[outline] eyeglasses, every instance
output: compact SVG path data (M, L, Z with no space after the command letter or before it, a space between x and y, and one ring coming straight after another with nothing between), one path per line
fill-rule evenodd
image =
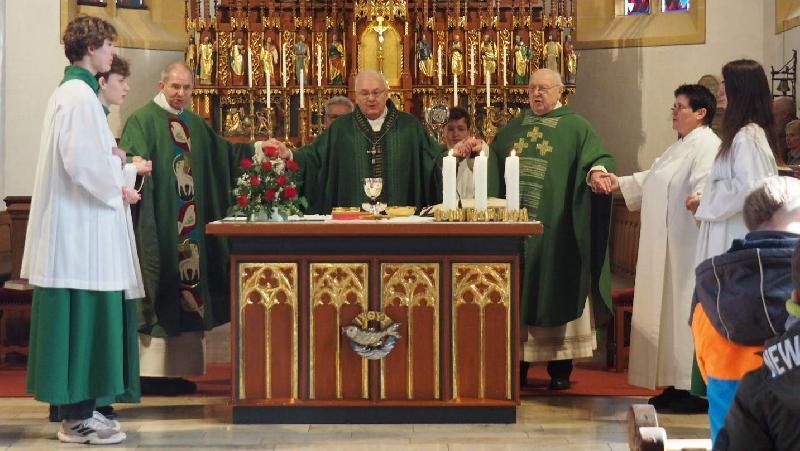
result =
M686 109L692 109L690 108L692 107L679 104L674 104L671 108L670 106L670 111L674 113L674 112L679 111Z
M563 85L543 86L535 85L531 85L529 89L530 89L531 92L543 92L550 91L548 90L555 88L560 87Z
M386 91L384 88L384 90L362 91L358 91L357 94L360 97L367 98L374 97L372 98L377 98L384 94Z

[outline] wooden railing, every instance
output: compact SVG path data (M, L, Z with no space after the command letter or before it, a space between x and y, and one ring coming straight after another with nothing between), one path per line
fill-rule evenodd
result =
M623 199L620 197L614 199L610 243L610 250L611 272L630 277L635 276L638 253L640 222L640 216L639 211L632 212L628 210Z

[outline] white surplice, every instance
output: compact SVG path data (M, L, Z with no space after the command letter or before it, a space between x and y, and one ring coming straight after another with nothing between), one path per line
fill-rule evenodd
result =
M761 185L766 178L778 174L777 165L763 129L758 125L751 123L739 130L735 136L728 154L725 158L715 160L711 173L707 181L699 207L695 215L697 220L702 221L696 249L695 265L709 258L726 252L734 239L744 237L748 231L744 223L742 212L745 198L753 190Z
M703 190L721 141L710 128L701 125L673 144L646 170L619 179L620 187L628 209L632 211L641 210L641 224L631 333L628 377L630 384L652 389L670 385L687 390L690 386L693 351L692 337L688 322L694 285L694 259L699 228L694 216L684 207L687 195Z
M96 291L126 291L127 299L143 296L133 231L127 207L122 200L123 173L121 162L111 151L116 144L97 95L84 81L68 80L57 89L48 101L42 133L21 271L22 277L28 278L32 285L53 288L67 288Z

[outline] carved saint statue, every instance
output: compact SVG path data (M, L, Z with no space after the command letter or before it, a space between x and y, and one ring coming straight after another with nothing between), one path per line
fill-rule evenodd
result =
M567 83L573 84L576 82L577 64L577 56L574 50L573 42L571 36L567 35L564 42L563 49L566 67L565 79Z
M206 35L203 40L203 43L199 44L200 67L200 72L199 76L201 84L213 84L214 58L214 45L211 41L210 36Z
M545 63L545 67L552 70L560 73L560 62L562 55L562 47L560 43L554 40L553 35L550 35L543 49L543 58Z
M418 68L424 77L434 77L434 64L432 47L427 41L425 34L422 32L420 40L416 45L416 49L418 64Z
M234 85L242 84L245 82L243 78L245 71L244 65L246 48L241 37L239 37L231 48L229 54L229 65L232 73L231 77Z
M451 45L451 53L450 57L451 61L451 72L452 74L460 77L464 73L464 68L463 45L458 35L454 35L454 40Z
M305 35L301 34L298 37L298 41L294 44L293 49L295 69L296 80L298 84L300 83L301 69L303 74L304 82L308 79L309 57L309 48L305 41Z
M329 64L328 77L330 85L343 85L345 80L345 56L343 44L335 37L328 46L328 60Z
M260 53L260 57L265 78L269 77L271 86L275 84L275 73L279 55L276 46L272 41L272 37L268 36Z
M520 35L517 35L515 40L514 59L515 66L514 75L514 84L527 84L528 82L529 63L532 57L532 53L529 46L523 41Z
M240 108L234 107L229 109L226 115L225 120L225 129L228 134L238 134L243 131L242 114Z
M497 47L495 43L489 35L485 35L483 43L481 45L481 57L483 64L483 70L484 76L488 72L490 77L492 77L496 71L497 65Z
M184 59L185 57L185 62L192 72L196 74L197 68L197 47L193 36L189 38L189 42L185 50Z

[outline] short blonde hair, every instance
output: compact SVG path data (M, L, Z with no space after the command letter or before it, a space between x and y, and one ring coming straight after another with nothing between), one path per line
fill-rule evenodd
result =
M788 213L800 208L800 180L792 177L778 176L773 176L766 179L762 186L752 191L745 199L743 210L744 221L750 231L755 230L781 212Z

